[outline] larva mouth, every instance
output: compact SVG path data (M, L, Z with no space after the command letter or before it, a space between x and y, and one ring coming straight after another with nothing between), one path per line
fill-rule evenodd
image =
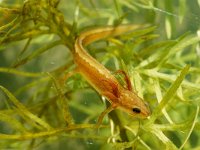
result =
M151 115L151 111L148 105L147 106L145 110L141 110L143 111L141 112L144 117L146 118Z

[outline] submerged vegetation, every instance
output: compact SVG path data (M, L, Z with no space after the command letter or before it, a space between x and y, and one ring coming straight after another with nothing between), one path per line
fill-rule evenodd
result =
M200 50L199 46L200 36L195 33L199 28L192 26L189 21L185 23L183 16L187 13L186 2L180 0L179 4L166 0L162 2L156 1L138 0L134 1L128 0L99 1L85 0L70 1L58 0L16 0L14 1L0 1L0 128L0 149L71 149L143 149L200 149L200 136L199 132L200 126L199 110L200 94ZM107 105L106 100L96 93L81 75L76 74L64 81L64 76L75 68L70 50L72 50L75 39L82 31L98 26L115 25L121 24L140 24L142 28L114 38L110 38L90 44L87 48L91 55L113 72L120 69L128 73L135 90L150 106L152 113L148 119L140 120L132 117L119 110L114 110L105 118L99 130L96 126L97 119ZM124 84L123 77L117 76L121 83ZM178 12L174 12L175 5L179 6ZM166 12L160 9L164 4ZM185 32L189 30L193 32Z

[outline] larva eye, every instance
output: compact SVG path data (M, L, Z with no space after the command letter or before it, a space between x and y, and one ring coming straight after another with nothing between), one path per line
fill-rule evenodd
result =
M137 114L138 114L142 111L138 108L136 107L132 109L133 112Z

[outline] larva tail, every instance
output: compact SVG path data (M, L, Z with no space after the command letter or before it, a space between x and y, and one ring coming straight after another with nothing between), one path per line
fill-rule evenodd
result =
M92 30L87 31L83 33L79 36L79 40L83 42L81 43L85 46L95 41L106 38L111 37L117 36L125 33L128 32L141 28L145 27L143 26L145 25L132 25L128 24L128 25L110 26L97 28Z

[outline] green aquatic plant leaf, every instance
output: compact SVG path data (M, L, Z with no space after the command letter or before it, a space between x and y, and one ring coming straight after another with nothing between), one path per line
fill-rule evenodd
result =
M47 130L51 129L52 127L47 123L43 120L32 113L22 104L19 101L16 97L5 88L2 86L0 86L0 89L7 95L11 102L15 105L17 110L19 111L20 115L24 115L24 116L28 117L28 119L33 121L38 124L43 128Z
M152 115L151 114L150 122L154 122L157 118L158 117L162 114L162 110L169 102L170 104L170 101L173 97L176 92L184 79L189 70L190 66L188 65L184 67L180 74L174 82L169 89L165 94L162 99L157 108L155 108Z

